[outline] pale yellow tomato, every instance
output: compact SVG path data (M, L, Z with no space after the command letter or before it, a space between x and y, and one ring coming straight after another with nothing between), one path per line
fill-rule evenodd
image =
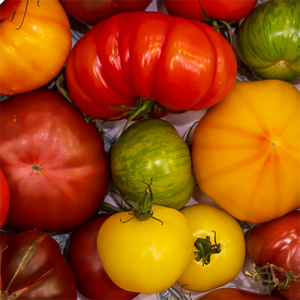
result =
M3 20L0 24L0 94L5 94L9 95L22 93L30 91L46 85L57 75L64 65L70 51L72 43L70 25L67 15L62 6L58 0L28 0L28 6L26 10L27 0L22 0L13 18Z

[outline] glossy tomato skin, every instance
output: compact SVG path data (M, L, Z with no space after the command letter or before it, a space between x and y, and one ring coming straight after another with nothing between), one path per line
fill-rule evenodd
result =
M60 247L52 237L43 232L35 230L27 230L12 238L10 233L0 231L1 250L8 246L5 250L1 252L1 292L9 295L16 294L17 298L24 299L77 299L76 282L70 267L62 255Z
M104 270L100 261L97 250L97 238L98 232L104 221L112 215L108 213L102 213L94 217L86 223L72 232L66 251L66 258L76 278L78 291L87 299L96 299L100 300L113 299L134 299L139 293L128 292L120 288L113 283Z
M0 21L10 18L11 19L14 13L19 6L22 0L4 0L0 5Z
M300 191L299 181L300 143L299 139L300 133L299 123L300 121L299 92L292 84L277 80L264 80L266 81L237 82L227 97L209 110L199 122L194 132L192 144L192 156L193 170L198 184L203 193L236 218L254 223L266 222L283 215L299 207Z
M135 218L128 221L133 215L129 212L123 212L114 214L103 223L99 231L97 238L97 245L98 253L104 269L113 282L125 290L132 291L139 293L153 294L161 292L172 286L186 268L192 256L192 236L190 227L185 217L177 210L156 205L153 205L153 216L159 220L151 219L140 221Z
M1 112L1 128L0 163L10 189L10 208L5 225L16 230L34 229L36 228L48 232L53 232L71 230L82 224L97 213L108 191L110 180L110 172L108 155L104 150L104 142L103 137L94 124L86 122L82 114L61 95L57 91L48 89L41 89L24 94L12 96L9 100L0 102Z
M279 218L269 221L269 222L257 224L250 232L246 241L247 253L252 261L259 266L263 266L268 263L273 264L286 271L292 271L296 275L300 275L300 210L296 211L293 211ZM289 288L275 290L279 295L285 299L300 299L300 282L292 281ZM281 282L287 278L276 271L275 272Z
M200 0L201 5L209 17L229 21L237 21L242 19L246 17L255 7L258 1L256 0ZM205 17L199 4L199 0L163 0L163 2L167 11L170 15L175 16L196 20L205 21Z
M116 14L124 12L137 11L141 11L146 9L150 4L154 0L111 0L107 1L103 0L72 0L74 1L66 0L60 0L60 2L68 14L69 14L74 18L88 25L93 26L99 23L99 22Z
M216 243L221 245L221 252L211 255L209 264L204 264L203 259L197 260L195 252L199 252L194 246L194 254L188 266L176 283L189 291L196 292L206 292L219 287L228 283L236 277L240 272L244 264L246 252L245 247L245 241L243 232L237 221L230 215L224 211L211 205L205 204L195 204L181 209L182 214L186 217L191 228L193 236L193 244L199 238L205 239L208 235L212 244L214 244L214 239L216 236Z
M27 0L22 1L15 14L13 20L7 19L0 23L0 34L1 38L0 49L1 64L0 65L0 94L5 94L9 95L23 93L39 88L47 84L57 75L64 65L71 48L72 41L69 21L66 13L58 0L42 0L38 1L34 0L28 0L28 7L26 11ZM23 17L25 22L22 23Z
M91 116L102 118L101 107L102 103L114 105L123 105L140 97L144 99L153 99L164 107L173 110L197 110L208 107L222 100L234 85L237 69L236 57L231 47L224 37L209 26L201 22L172 17L162 13L145 11L147 12L134 12L118 14L101 22L94 27L81 39L76 43L67 60L66 71L67 85L70 96L79 109Z
M0 227L1 229L7 217L8 212L9 208L10 200L10 194L9 189L6 178L5 177L1 169L0 170Z
M246 290L235 288L220 288L208 293L202 297L197 300L201 300L199 299L208 300L208 299L215 300L222 299L235 300L265 300L276 300L276 299L280 300L281 298L271 295L261 294L254 292Z
M152 178L151 188L153 193L153 203L159 205L180 209L190 200L194 190L194 178L192 174L191 158L188 146L180 136L174 126L165 120L152 119L138 121L131 125L125 130L112 147L111 156L111 169L113 181L120 194L132 201L138 202L142 193L146 187L145 182L150 184Z

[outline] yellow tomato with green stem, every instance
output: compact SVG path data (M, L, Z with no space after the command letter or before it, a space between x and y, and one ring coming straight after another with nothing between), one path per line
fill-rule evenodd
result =
M191 259L189 264L182 275L176 283L188 291L197 292L206 292L219 287L228 283L234 279L239 274L243 267L246 253L245 246L245 240L243 231L236 219L223 210L208 204L195 204L184 208L180 211L187 219L192 231L194 244L194 255Z
M23 0L17 9L12 18L5 19L0 24L0 56L1 60L0 69L0 94L4 94L9 95L23 93L39 88L47 84L57 75L64 65L71 49L72 41L69 21L66 13L58 0Z

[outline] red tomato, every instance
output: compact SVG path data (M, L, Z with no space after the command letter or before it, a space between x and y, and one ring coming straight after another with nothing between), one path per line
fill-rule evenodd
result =
M255 7L258 1L259 0L199 0L202 6L206 13L209 17L229 21L237 21L242 19L246 17ZM162 0L168 13L173 16L184 17L182 18L204 21L205 17L204 16L198 0Z
M300 211L293 211L281 217L265 223L261 223L255 226L250 232L246 240L246 246L248 255L255 264L260 267L264 266L268 263L273 264L285 271L291 271L294 275L298 276L297 280L292 280L288 288L278 288L278 283L274 291L285 299L300 299L300 283L299 279L300 275ZM281 281L285 280L287 277L276 269L275 270L275 276Z
M254 300L256 299L261 300L265 299L266 300L271 300L282 299L275 296L262 294L241 289L235 288L221 288L213 291L198 299L209 300L207 299L216 300L220 299L237 300L247 299L250 300Z
M13 15L16 10L19 6L22 0L4 0L0 5L0 21L1 21L5 19L12 18Z
M97 213L108 191L110 180L109 160L104 148L104 139L94 124L85 122L83 115L61 95L57 91L48 89L41 89L35 91L13 96L9 100L0 102L1 115L0 148L0 163L10 189L10 207L6 222L7 226L17 230L34 229L34 228L48 232L71 230L79 226Z
M76 282L70 267L62 255L60 247L54 239L44 232L33 230L27 230L14 237L9 233L0 231L0 245L1 249L0 260L1 269L0 294L0 299L4 293L4 299L72 299L77 300Z
M162 13L146 11L148 12L135 12L118 14L101 22L90 30L75 44L67 60L66 69L67 87L71 98L80 110L93 117L102 118L101 108L104 103L116 106L124 105L140 97L144 99L153 99L161 105L172 110L199 110L210 106L222 100L229 92L234 84L237 71L236 57L231 47L224 37L212 28L202 22L186 20L181 18L172 17Z
M1 169L0 170L0 227L1 229L7 217L8 212L9 208L10 200L10 194L9 189L6 178L5 177Z
M94 26L101 21L114 15L120 13L124 12L141 11L147 8L153 0L59 0L65 9L67 13L76 19L82 22L91 26Z
M97 250L97 244L96 244L98 232L103 223L112 214L106 213L96 216L72 233L66 251L66 258L72 269L78 285L78 290L82 295L88 299L132 299L136 297L138 293L129 292L122 289L113 283L104 270L100 261Z

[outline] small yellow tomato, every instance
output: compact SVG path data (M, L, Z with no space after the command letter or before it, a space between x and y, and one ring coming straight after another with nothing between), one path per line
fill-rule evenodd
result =
M165 290L175 283L184 271L191 259L193 251L193 243L191 230L187 220L183 214L177 210L170 208L161 206L153 205L153 216L159 220L151 219L140 221L135 218L129 219L133 216L128 212L123 212L117 213L108 218L103 224L100 229L97 238L97 248L100 260L105 271L114 283L123 289L134 292L149 294L159 293Z
M186 217L192 230L194 242L201 243L201 248L194 247L194 254L188 266L182 275L177 281L178 285L183 286L184 289L195 292L205 292L216 288L226 284L233 280L241 271L244 264L246 252L245 247L245 241L243 232L237 221L230 215L224 211L211 205L205 204L195 204L184 208L180 211ZM210 251L216 252L207 257ZM202 246L205 251L201 253ZM199 260L196 259L198 256Z
M58 0L22 0L13 17L8 19L3 20L0 24L0 57L1 61L0 68L0 94L4 94L9 95L23 93L39 88L47 84L57 75L64 65L71 49L72 40L69 21L66 13Z

